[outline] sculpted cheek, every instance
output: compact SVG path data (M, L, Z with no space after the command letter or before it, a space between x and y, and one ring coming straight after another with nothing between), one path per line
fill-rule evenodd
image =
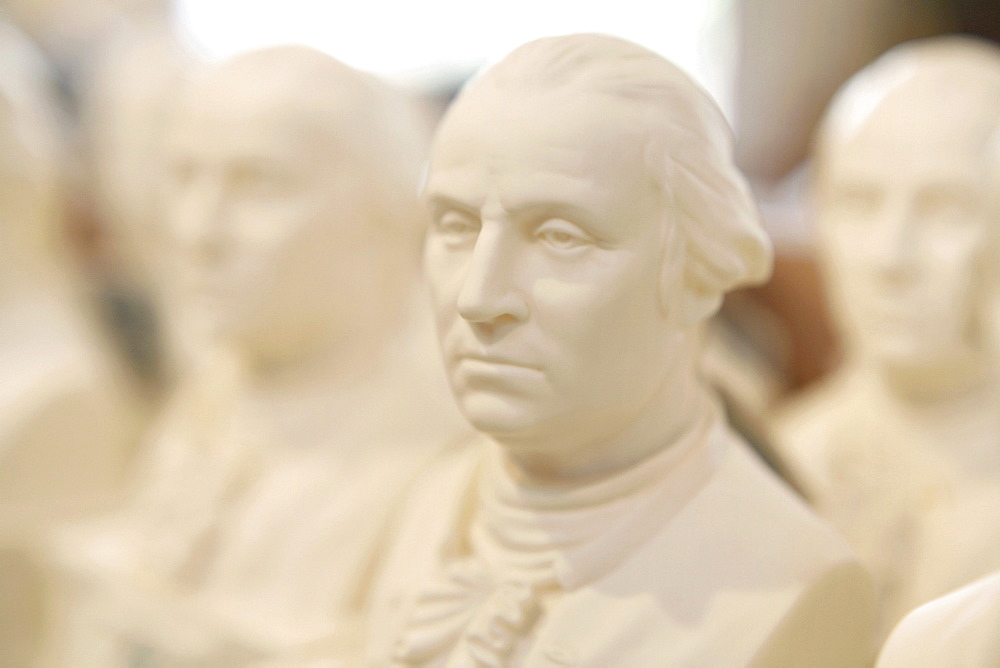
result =
M631 301L629 296L621 294L619 287L613 284L573 282L551 278L537 280L533 286L533 318L546 336L555 339L555 343L573 350L590 364L600 364L599 359L609 347L616 347L627 334L623 329L623 319L630 319L628 304L622 301L623 295L626 302Z
M455 297L457 293L457 288L461 280L464 269L464 263L463 258L452 252L445 250L437 239L432 238L427 241L424 260L424 272L429 292L435 305L440 305Z
M595 290L592 284L549 277L535 280L532 284L531 294L533 303L537 305L536 316L554 322L567 319L582 324L580 320L590 313L601 310L602 302L606 301L599 290Z

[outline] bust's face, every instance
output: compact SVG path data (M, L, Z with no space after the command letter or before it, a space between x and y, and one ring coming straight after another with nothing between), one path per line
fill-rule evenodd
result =
M825 163L819 201L820 226L834 308L846 330L863 354L878 362L905 369L935 368L963 358L977 343L974 331L980 288L977 270L990 217L982 128L930 122L910 108L905 115L890 107L872 115L860 130L840 145L831 147Z
M255 90L242 90L238 84L200 89L189 96L168 138L167 226L175 247L177 300L186 317L186 326L211 340L225 339L239 345L272 349L293 348L317 337L336 336L337 321L347 309L338 307L362 298L365 254L371 229L366 220L362 169L351 170L349 161L286 101L265 99Z
M645 173L642 146L609 100L561 89L525 92L497 89L485 81L458 104L444 124L436 141L425 195L434 220L426 244L425 262L447 371L461 410L480 432L511 438L621 430L647 405L654 390L662 385L672 340L678 329L661 308L659 286L665 231L663 198Z

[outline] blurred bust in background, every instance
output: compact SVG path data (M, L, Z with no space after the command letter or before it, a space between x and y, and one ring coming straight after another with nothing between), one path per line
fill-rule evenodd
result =
M199 65L168 27L160 24L133 26L125 23L104 38L100 48L94 48L80 86L78 125L85 196L80 203L92 220L94 240L88 256L92 278L101 292L104 315L120 349L148 399L155 403L162 400L178 372L173 327L177 323L171 312L172 267L168 266L164 192L165 132L171 106L184 79Z
M63 522L107 508L121 493L126 471L134 451L141 415L130 399L125 379L87 312L86 297L75 274L65 227L66 196L63 168L65 155L64 128L52 87L51 74L33 46L11 26L0 22L0 554L0 638L0 664L27 665L40 628L25 628L39 621L28 611L42 607L41 591L24 586L14 601L9 597L29 581L24 569L42 569L41 549L52 530Z
M128 510L66 542L84 557L69 558L82 586L75 639L83 643L104 636L104 665L151 656L165 660L234 661L269 658L287 666L306 651L338 651L345 641L354 589L362 586L382 525L394 499L420 462L463 429L434 358L431 321L419 304L419 246L424 222L415 197L426 141L404 94L321 53L304 47L279 47L244 54L200 73L178 95L166 135L165 192L169 267L182 366L180 385L151 440L149 456ZM90 650L70 641L69 659Z
M778 441L817 507L846 534L877 577L884 606L883 632L909 608L1000 566L1000 522L993 520L1000 495L1000 403L998 379L996 254L1000 215L995 194L1000 177L996 139L1000 123L1000 50L988 43L958 37L929 39L897 47L854 78L836 97L818 135L814 188L821 257L834 314L845 339L845 355L838 372L814 390L785 407L777 420Z

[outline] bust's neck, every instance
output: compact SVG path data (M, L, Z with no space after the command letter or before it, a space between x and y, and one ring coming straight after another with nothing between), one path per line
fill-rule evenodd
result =
M572 428L538 438L510 438L490 437L502 447L507 470L514 480L536 487L557 486L595 482L614 475L644 461L674 444L699 425L712 401L707 390L685 357L677 369L665 375L665 379L628 422L602 425L601 417L580 416Z

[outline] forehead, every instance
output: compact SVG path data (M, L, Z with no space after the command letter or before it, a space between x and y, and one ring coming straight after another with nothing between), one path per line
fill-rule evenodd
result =
M206 81L191 87L178 102L167 137L168 149L176 155L223 159L229 157L259 157L294 162L311 162L319 153L319 145L323 146L327 161L336 154L329 145L333 136L332 121L326 121L315 104L304 104L293 96L284 95L279 91L268 91L260 84L252 85L236 80L231 87L225 79Z
M563 199L588 200L596 204L616 194L633 193L650 183L645 161L648 132L636 108L608 96L564 87L547 89L499 87L483 83L460 100L443 123L433 146L427 193L430 197L439 194L474 200L484 197L491 188L498 189L507 206L516 207L523 200Z
M826 169L835 173L866 174L872 178L893 179L921 175L928 178L974 180L983 174L989 158L985 145L998 126L1000 102L977 90L955 91L962 94L947 95L947 87L935 86L936 80L918 82L888 96L849 133L830 142L824 160Z

